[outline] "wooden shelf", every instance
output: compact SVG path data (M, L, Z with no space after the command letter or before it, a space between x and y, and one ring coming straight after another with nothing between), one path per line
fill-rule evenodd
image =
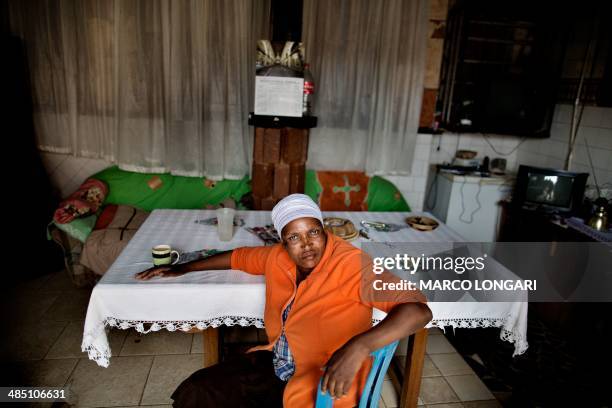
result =
M530 45L534 44L534 40L511 40L495 38L476 37L472 36L468 36L467 39L468 41L481 42L496 44L500 44L512 46L521 45Z
M296 117L274 116L256 115L250 111L248 119L248 124L256 127L269 128L290 128L309 129L317 126L317 117L313 116Z
M421 134L427 134L438 135L444 133L444 130L439 128L436 130L430 127L419 127L418 129L418 133Z
M502 27L519 28L532 28L536 26L533 21L496 21L490 20L468 19L468 23L472 24L476 24L494 26Z

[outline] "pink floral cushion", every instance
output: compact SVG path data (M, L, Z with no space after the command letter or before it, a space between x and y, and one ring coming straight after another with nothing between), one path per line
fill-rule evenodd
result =
M54 220L56 223L65 224L70 222L76 218L95 213L104 201L108 193L108 186L102 181L90 178L81 185L78 190L73 193L66 199L60 203L59 207L54 214Z

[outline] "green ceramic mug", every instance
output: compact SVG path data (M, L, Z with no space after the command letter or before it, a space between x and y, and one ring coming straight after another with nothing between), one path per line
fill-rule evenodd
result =
M174 250L168 245L158 245L154 247L153 246L152 251L153 263L155 266L176 264L180 260L180 255L178 251ZM176 259L172 260L173 256L177 257Z

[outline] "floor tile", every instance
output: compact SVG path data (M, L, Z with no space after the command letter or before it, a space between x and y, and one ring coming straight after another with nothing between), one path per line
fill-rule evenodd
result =
M464 408L500 408L503 406L496 400L489 400L485 401L475 401L463 402L463 404Z
M460 402L458 397L445 380L444 377L430 377L428 378L422 378L420 393L420 397L425 404L447 403L452 402Z
M28 361L13 363L10 367L12 374L12 384L2 384L6 386L13 385L24 385L36 387L63 387L70 376L79 360L75 358L71 359L51 360L44 360Z
M140 405L167 404L172 403L171 395L180 383L196 371L203 368L203 360L201 355L191 355L176 355L156 356L153 363L145 388L143 396Z
M113 357L108 368L100 367L94 362L87 359L80 360L67 384L73 397L72 403L79 407L109 407L138 405L142 395L153 360L152 356Z
M193 339L193 334L181 332L182 331L170 332L166 330L140 335L135 330L131 330L126 339L119 355L123 356L134 355L153 355L176 354L189 354Z
M429 354L448 353L452 353L456 352L452 345L448 341L445 336L435 335L433 336L428 336L427 341L427 353Z
M468 356L466 356L472 359L472 360L476 362L480 365L484 367L485 365L483 361L480 356L476 353L475 353Z
M147 405L146 408L173 408L172 405ZM116 408L134 408L134 406L127 406L125 407L113 407ZM140 407L144 407L146 406L143 405L138 406Z
M12 294L10 303L11 309L15 312L8 316L19 324L39 322L45 314L62 294L57 291L42 293L38 291L21 291Z
M442 375L431 360L430 356L426 355L424 358L422 377L433 377ZM401 372L403 373L405 369L406 361L406 356L399 356L401 367Z
M466 375L449 376L445 377L448 382L460 399L462 401L491 400L495 398L493 395L487 388L483 382L474 374Z
M24 281L17 283L13 290L14 291L28 291L37 290L43 287L46 282L55 274L53 273L47 274Z
M64 329L67 323L42 320L37 323L31 323L11 328L11 332L8 334L7 339L3 353L6 354L3 358L11 361L34 360L38 360L43 359Z
M386 376L383 383L383 387L381 391L381 399L379 402L379 407L394 408L399 406L399 397L390 379ZM417 406L423 406L424 404L420 397L419 399L418 397Z
M409 344L409 339L410 338L406 337L401 339L395 352L394 355L399 356L406 356L407 352L408 342Z
M49 275L49 279L45 283L39 290L43 292L52 291L60 291L67 292L83 290L74 285L65 269L61 271L57 272Z
M382 388L381 395L387 408L394 408L399 405L399 401L398 396L395 390L391 381L389 380L384 380Z
M59 321L80 321L85 319L91 291L90 289L78 289L78 290L62 293L44 315L43 318L48 320Z
M76 321L70 322L53 345L44 359L73 358L87 358L87 354L81 351L81 347L83 336L83 322ZM112 329L107 334L112 355L118 355L120 351L127 334L127 330Z
M203 354L204 350L203 343L203 334L201 333L193 333L192 339L191 350L191 354Z
M119 356L122 349L123 345L126 340L130 330L114 329L110 329L107 333L109 344L111 350L112 356Z
M442 375L438 369L434 364L430 357L426 355L424 359L423 370L422 377L434 377Z
M464 405L461 403L443 403L441 404L429 404L424 407L426 408L464 408Z
M436 327L433 327L428 329L428 334L429 336L436 335L442 335L444 334L442 330Z
M442 375L446 376L450 375L473 374L473 370L458 353L446 353L444 354L432 354L429 356Z

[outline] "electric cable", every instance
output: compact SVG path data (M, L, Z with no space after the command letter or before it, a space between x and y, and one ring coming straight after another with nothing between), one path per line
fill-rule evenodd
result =
M474 220L474 216L482 207L479 197L481 190L481 182L478 182L478 189L475 198L477 205L476 209L469 214L469 221L462 219L466 209L465 207L464 194L464 188L467 182L467 178L468 177L464 176L464 180L462 184L460 189L461 201L462 212L459 216L459 220L464 223L468 224L472 224Z
M428 210L432 210L436 207L437 201L437 186L439 174L439 167L436 166L436 172L432 181L429 187L429 189L426 195L425 202L426 207ZM435 187L433 204L430 205L430 200L432 191Z
M594 182L598 195L599 196L601 196L601 190L597 180L597 178L590 151L590 148L586 137L584 138L586 150L593 176Z
M506 153L501 152L497 150L489 140L487 136L483 133L480 134L483 138L488 144L495 153L502 156L508 156L515 152L527 139L529 137L525 136L519 141L519 142L510 152Z

